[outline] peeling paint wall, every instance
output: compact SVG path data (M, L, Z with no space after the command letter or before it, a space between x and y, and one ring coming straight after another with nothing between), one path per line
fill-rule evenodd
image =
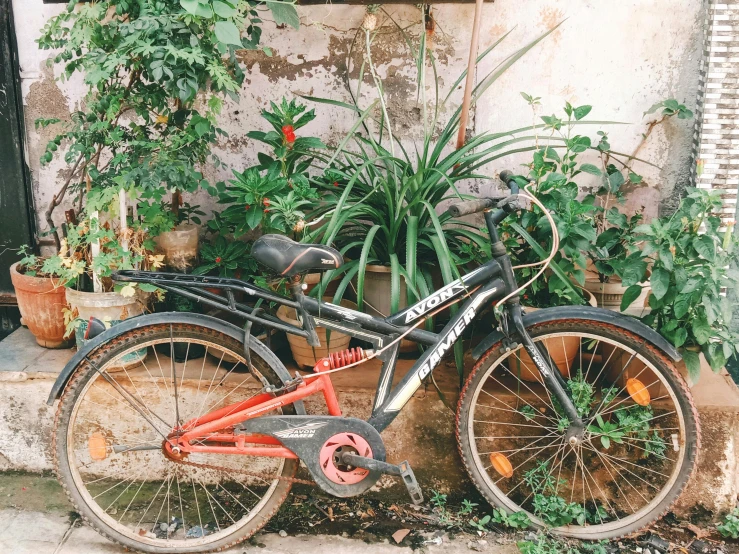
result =
M495 82L473 111L470 123L475 132L498 132L530 125L534 116L519 92L542 97L538 115L560 112L564 102L594 105L589 119L620 121L628 125L606 125L614 149L631 154L645 129L642 114L654 103L670 96L695 108L702 35L703 0L681 0L678 10L671 0L606 2L593 0L533 0L523 3L512 0L500 0L484 6L480 48L490 46L509 30L512 34L477 68L477 81L512 52L564 20L563 24ZM356 90L363 50L363 33L357 33L364 13L361 6L301 6L302 30L278 29L266 23L262 40L274 50L273 58L257 52L243 52L240 56L248 71L239 103L227 101L219 124L230 134L215 151L228 166L240 170L255 161L260 146L246 137L248 130L267 128L258 111L283 95L307 94L351 102L347 82ZM38 50L35 41L44 22L65 6L42 4L42 0L14 0L24 102L26 110L28 163L31 167L39 230L47 229L42 215L68 169L59 159L42 169L37 161L54 129L35 131L33 121L38 117L69 118L69 113L83 102L84 88L79 77L63 83L54 80L45 62L50 53ZM659 167L639 166L646 180L629 198L629 207L645 206L648 217L674 206L677 193L690 181L692 122L673 120L657 129L639 155ZM381 15L382 27L372 48L372 56L385 87L394 131L409 144L422 135L421 105L416 98L416 68L400 32L393 23ZM439 90L446 92L466 65L474 5L440 4L433 7L436 29L430 43L437 60ZM326 105L316 105L318 118L303 131L336 145L354 121L351 112ZM388 5L387 12L415 38L421 31L421 12L414 6ZM498 188L493 180L467 183L467 191L486 196ZM523 153L486 169L490 175L505 168L516 168L528 158ZM360 93L366 106L376 93L367 74ZM229 179L229 170L207 168L205 174L215 180ZM430 68L426 73L427 97L433 99L435 79ZM445 113L460 104L462 91L458 86ZM65 205L56 210L55 217L60 222ZM202 204L213 205L211 199L200 199ZM588 127L594 137L597 127Z

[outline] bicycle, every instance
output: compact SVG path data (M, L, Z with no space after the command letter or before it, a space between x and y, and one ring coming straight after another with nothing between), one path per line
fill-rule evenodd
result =
M247 320L243 329L212 317L193 313L163 313L135 317L104 331L100 324L62 372L49 395L49 404L59 399L53 444L57 474L79 514L101 534L130 548L152 553L198 552L222 549L248 538L266 524L286 498L293 483L311 483L340 498L363 494L384 474L399 476L416 504L423 498L409 463L387 462L381 434L483 309L497 301L497 327L472 349L477 361L461 392L456 413L456 433L460 456L474 484L491 504L510 513L524 511L535 528L549 528L554 534L581 539L611 539L631 533L658 519L677 498L693 471L701 439L698 417L687 386L673 364L681 356L664 338L635 319L597 308L578 306L543 309L524 315L511 262L495 228L504 218L520 209L519 197L529 198L509 171L500 175L513 194L502 200L487 198L451 205L454 216L484 211L493 259L398 313L382 319L305 296L300 275L310 270L339 268L343 259L336 250L322 245L299 244L284 237L267 235L254 242L252 255L273 273L289 279L290 298L236 279L124 270L115 275L118 281L150 283L208 306L223 308ZM251 335L253 322L300 336L317 346L316 325L348 334L371 345L372 349L354 348L319 360L311 374L291 376L273 352ZM383 362L369 420L343 416L329 373L353 367L373 356ZM235 300L234 292L296 309L302 326L288 325L263 310ZM401 338L426 346L416 363L393 389L392 385ZM416 328L424 319L461 300L463 304L438 333ZM303 400L323 396L326 414L310 414ZM552 521L540 507L547 502L558 502L560 515ZM307 467L313 481L295 478L300 461ZM117 418L99 417L113 407ZM222 289L224 297L206 289Z

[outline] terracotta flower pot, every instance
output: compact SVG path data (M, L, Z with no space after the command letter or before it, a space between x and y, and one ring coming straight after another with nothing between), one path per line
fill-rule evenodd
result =
M23 324L27 326L40 346L47 348L63 348L68 347L72 340L64 340L65 328L63 310L67 304L65 287L56 285L53 279L26 275L18 271L19 262L10 267L11 280L15 289L19 309L23 320Z
M311 347L305 338L288 333L287 336L294 359L300 366L312 368L319 360L325 357L330 353L339 352L348 348L351 336L335 331L331 331L330 340L327 340L327 329L320 327L316 327L316 332L321 343L320 347ZM295 309L287 306L281 306L277 312L278 318L288 324L300 326ZM357 305L347 300L342 300L340 305L352 309L357 309ZM324 302L331 302L332 297L324 297Z
M547 339L543 341L549 354L564 378L566 379L570 377L569 369L571 369L580 350L580 337L564 337L566 338ZM533 361L526 351L522 349L517 352L517 357L512 359L508 360L508 366L513 374L519 376L522 380L531 382L540 381L539 374ZM588 301L591 306L596 307L597 303L595 298L591 293ZM525 311L530 312L540 309L528 307Z
M323 276L323 273L309 273L305 275L303 282L308 286L304 292L305 294L309 294L314 289L318 287ZM324 292L324 296L328 296L333 297L339 285L339 279L335 278L326 286L326 290Z
M667 395L667 391L656 374L637 358L630 361L631 355L623 351L615 353L614 348L604 344L600 351L601 363L607 363L605 374L608 381L620 388L624 388L629 378L636 378L646 386L652 399L661 399ZM674 365L691 389L697 382L691 378L684 361L681 360ZM704 355L700 352L701 373L712 371ZM689 349L695 352L701 351L691 346Z

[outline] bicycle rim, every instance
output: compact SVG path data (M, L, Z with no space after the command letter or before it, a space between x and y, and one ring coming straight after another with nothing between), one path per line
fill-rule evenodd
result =
M267 505L288 483L278 478L294 474L296 463L281 458L243 456L230 454L189 454L186 465L165 456L161 445L177 419L181 422L194 419L214 409L250 398L262 391L261 375L248 373L242 351L206 337L183 336L171 331L118 349L97 368L142 403L138 408L93 368L87 380L76 393L66 428L66 460L73 486L94 517L117 534L151 551L202 551L221 546L223 542L246 533Z
M510 512L525 511L535 525L554 529L555 533L582 538L601 538L617 536L621 530L633 528L653 516L686 480L685 470L694 460L687 458L692 412L685 410L684 393L659 365L658 360L608 333L577 331L547 332L535 337L559 366L587 424L581 445L573 446L567 442L564 412L550 396L531 360L520 347L497 358L475 378L465 425L472 463L483 493L487 489L497 504Z

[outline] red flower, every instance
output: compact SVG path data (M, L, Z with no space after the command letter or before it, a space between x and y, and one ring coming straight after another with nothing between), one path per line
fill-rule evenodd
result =
M245 204L245 211L248 211L250 207L251 206L247 204L246 206Z
M292 132L285 134L285 139L287 143L288 144L292 144L295 142L296 138L295 134Z
M219 255L218 257L215 258L215 262L217 263L221 263L222 259Z
M262 211L265 213L268 213L269 211L270 210L266 208Z
M339 185L339 184L336 180L333 184L334 187L338 187Z
M263 199L263 204L265 207L269 207L270 206L270 202L269 198L264 197L266 198Z
M282 127L282 131L284 135L292 134L294 133L294 129L292 125L285 125Z

